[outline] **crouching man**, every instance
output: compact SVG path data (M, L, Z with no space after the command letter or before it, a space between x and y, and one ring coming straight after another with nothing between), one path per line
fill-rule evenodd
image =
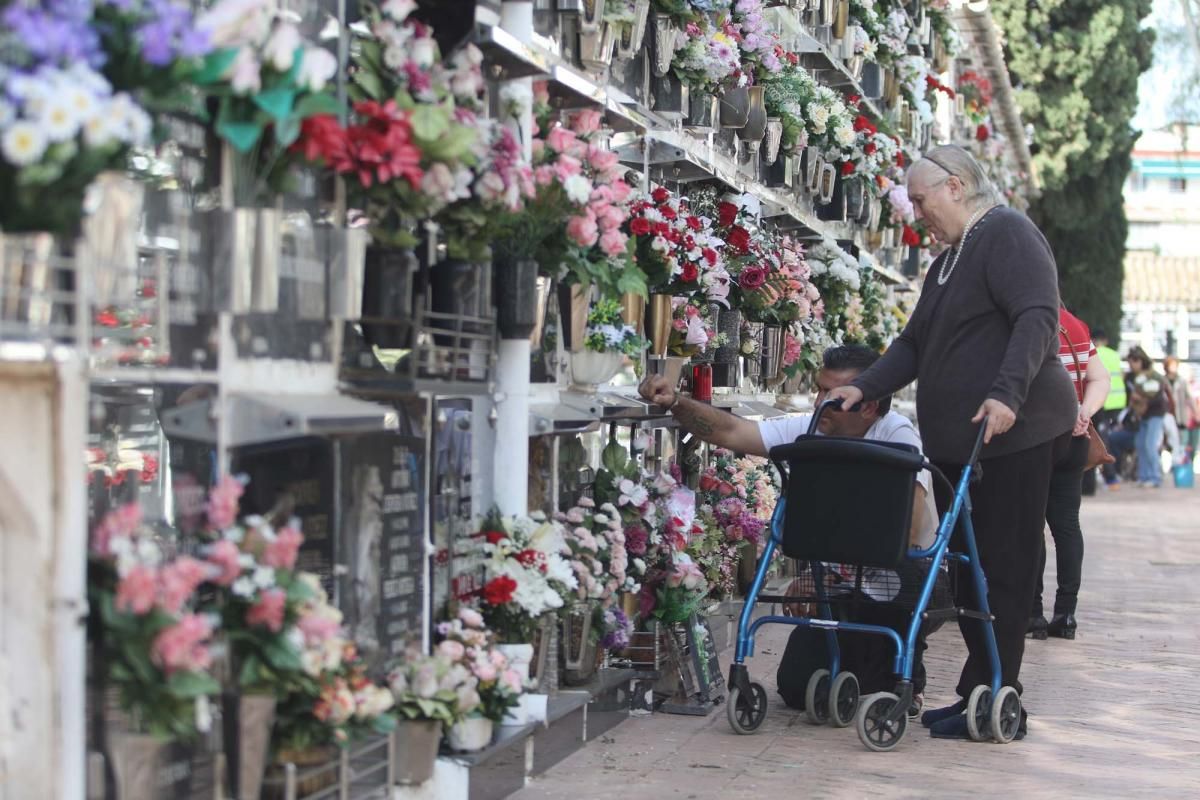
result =
M766 456L773 447L791 442L807 432L812 417L804 415L753 422L680 395L664 376L648 376L638 389L646 400L669 409L683 428L709 443L743 454ZM827 564L832 594L854 601L843 607L853 612L843 620L892 627L904 638L911 616L911 608L893 602L900 594L914 598L913 587L921 581L920 569L899 571L864 569L859 587L853 568ZM823 413L818 424L819 434L907 444L921 449L921 442L913 423L890 408L890 398L862 403L858 411L844 412L832 407ZM856 674L863 694L891 690L895 682L892 670L893 646L882 637L843 633L839 637L843 668ZM806 685L811 671L828 666L824 634L819 630L797 628L792 634L781 663L778 686L788 706L803 708ZM831 390L847 385L879 357L877 353L862 345L848 345L827 349L817 379L816 407ZM915 485L910 545L922 548L930 546L936 536L937 518L929 471L922 471ZM914 707L909 714L919 712L925 681L921 652L925 647L923 635L918 641L913 673ZM795 595L803 581L797 580L788 592ZM799 609L790 608L785 610L794 616Z

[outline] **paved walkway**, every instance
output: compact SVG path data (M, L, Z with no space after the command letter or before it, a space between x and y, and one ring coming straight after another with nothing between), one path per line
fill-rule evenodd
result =
M852 729L814 728L784 705L774 689L774 674L787 632L767 626L750 663L752 676L767 685L770 703L767 720L754 736L737 736L729 728L722 707L705 719L658 714L628 720L536 779L514 798L654 800L680 798L920 797L924 798L1133 797L1200 798L1200 491L1124 489L1084 500L1083 523L1087 545L1077 640L1028 641L1022 676L1031 713L1029 738L1006 746L934 740L917 723L893 753L866 752ZM952 623L930 639L928 708L950 703L964 648Z

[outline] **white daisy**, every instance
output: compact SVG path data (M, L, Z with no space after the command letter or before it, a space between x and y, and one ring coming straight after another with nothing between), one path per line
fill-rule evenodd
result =
M40 113L40 121L48 139L54 142L66 141L72 138L78 133L81 121L76 115L72 106L67 97L59 95L47 99Z
M18 121L10 126L4 133L1 145L4 157L7 161L17 167L23 167L37 162L43 155L47 146L47 139L43 130L36 124L26 121Z

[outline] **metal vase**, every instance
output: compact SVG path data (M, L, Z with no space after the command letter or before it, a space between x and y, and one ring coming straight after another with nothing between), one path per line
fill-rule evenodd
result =
M737 130L737 137L747 143L751 152L756 152L766 134L767 126L767 115L765 107L765 87L760 85L748 87L749 105L746 124Z
M493 297L497 308L496 323L502 339L527 339L537 326L538 264L531 259L496 260L493 270Z
M740 334L742 322L742 315L739 310L722 308L717 317L717 333L727 335L727 344L715 349L714 363L719 364L735 363L740 355Z
M367 248L362 286L361 313L363 333L368 342L381 348L400 349L410 346L412 332L414 281L418 265L412 250L373 246Z
M776 383L781 373L785 339L785 330L782 326L764 325L762 337L761 358L761 373L760 378L761 384L765 387Z
M877 62L867 62L863 64L861 74L860 83L864 96L870 99L877 99L882 96L884 87L884 81L882 68Z
M579 38L579 50L581 63L587 69L595 71L603 71L612 64L616 45L616 33L610 24L604 23L597 30L589 32L581 32Z
M782 139L783 129L782 119L777 117L770 117L767 119L765 139L765 160L767 164L774 164L779 157L780 147Z
M684 127L695 132L706 132L714 130L715 121L719 116L716 98L711 95L689 91L688 113Z
M819 21L821 26L829 27L834 25L838 9L838 4L837 0L820 0L819 7Z
M679 32L669 17L655 13L653 17L653 42L654 46L652 68L653 74L658 77L664 76L669 72L674 55L676 39Z
M762 363L761 359L763 332L765 327L762 323L752 322L746 322L741 339L741 351L744 358L746 376L752 383L759 384L762 373Z
M818 195L820 191L824 164L823 158L811 147L806 149L805 154L805 173L804 180L809 193L813 195Z
M276 697L270 694L239 695L236 699L236 738L230 743L237 751L228 755L231 768L236 764L236 800L251 800L259 797L268 761L272 732L276 714Z
M569 686L576 686L587 683L595 673L597 661L595 637L591 634L596 604L593 600L571 605L562 616L560 653L563 667L563 683Z
M832 25L832 33L835 38L840 39L844 37L846 33L849 19L850 4L848 0L838 0Z
M863 211L865 200L865 189L861 180L855 179L843 179L843 185L846 198L847 212L850 218L856 220Z
M668 294L651 294L647 305L646 318L647 334L651 341L650 354L662 357L667 355L671 336L673 308L672 303L672 296Z
M589 33L597 31L602 26L606 0L582 0L580 16L580 31L583 33Z
M638 335L643 335L646 309L646 299L641 295L634 292L627 292L622 295L621 301L622 307L622 317L624 324L631 326Z
M751 96L748 88L726 88L719 97L720 123L721 128L728 129L739 129L745 127L749 121L750 113Z
M111 733L108 737L108 753L114 774L116 787L116 800L156 800L156 789L158 781L158 768L167 743L149 734Z
M684 118L689 107L690 92L688 87L671 74L651 80L652 109L659 115L669 120L679 120Z
M410 720L400 719L397 725L393 742L393 761L395 765L395 780L398 785L416 785L424 783L432 777L438 753L442 730L442 723L437 720Z
M558 291L560 326L564 348L567 352L583 349L592 292L590 286L559 284Z
M838 183L839 176L834 164L830 163L823 163L821 169L819 188L819 192L820 201L824 204L829 204L833 202Z
M631 24L622 26L617 33L617 56L623 59L633 58L640 52L644 40L649 16L650 0L636 0L634 7L635 20Z

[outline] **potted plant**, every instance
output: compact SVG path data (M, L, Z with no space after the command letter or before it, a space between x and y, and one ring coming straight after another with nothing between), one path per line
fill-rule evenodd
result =
M625 358L638 358L649 344L631 325L624 324L621 303L614 299L602 299L593 304L588 314L585 335L581 348L571 350L571 379L575 386L586 389L608 381L616 374Z
M473 608L462 608L453 621L440 623L436 629L443 641L438 645L439 652L466 668L474 681L474 693L460 693L459 716L446 734L451 749L461 751L474 751L486 747L491 741L495 725L502 721L509 712L520 704L524 682L519 672L510 664L507 656L493 644L495 635L485 624L483 616Z
M401 784L422 784L432 776L442 732L478 707L477 680L462 663L462 645L454 642L443 642L432 654L426 655L415 649L409 649L400 664L389 672L388 682L393 695L398 722L393 759L396 766L396 781Z
M211 674L213 622L205 615L195 611L196 591L209 575L208 564L189 556L165 558L154 536L143 528L140 507L132 503L107 514L92 531L88 571L89 636L101 673L98 678L102 685L115 691L126 723L125 729L107 733L107 751L113 767L119 800L151 800L155 795L157 762L169 741L190 739L207 729L208 719L202 712L220 687Z

